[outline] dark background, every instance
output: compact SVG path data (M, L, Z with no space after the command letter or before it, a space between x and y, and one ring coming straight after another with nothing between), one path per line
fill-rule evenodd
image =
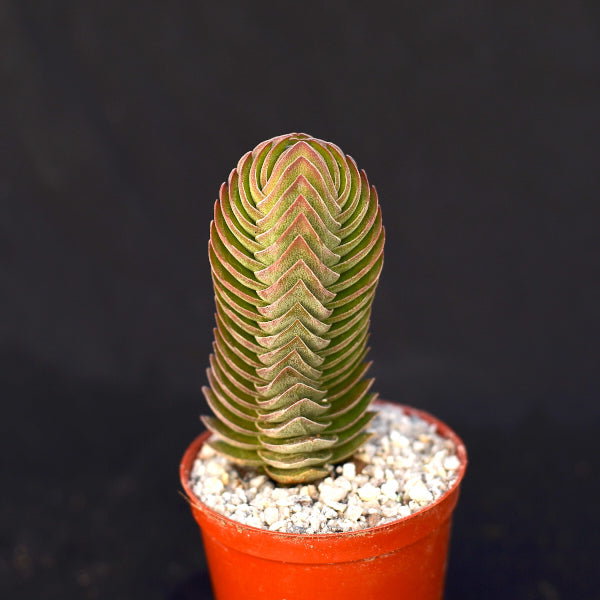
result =
M387 231L386 260L372 319L371 354L381 396L435 412L463 436L472 459L455 519L446 599L597 599L600 553L598 505L600 439L599 367L600 13L595 0L397 2L393 9L366 2L274 3L0 0L0 195L3 206L0 238L2 429L0 516L0 596L13 599L132 598L180 600L211 597L199 535L179 491L177 467L184 448L201 428L196 416L207 410L200 393L212 340L213 302L206 248L213 203L221 185L241 155L266 138L296 130L332 141L354 157L378 189Z

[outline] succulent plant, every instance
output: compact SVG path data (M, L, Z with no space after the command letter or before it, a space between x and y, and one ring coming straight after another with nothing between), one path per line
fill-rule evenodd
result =
M209 254L216 301L216 325L208 378L210 386L202 389L214 416L201 418L213 435L210 445L236 463L262 469L280 484L307 482L328 475L327 466L349 458L370 436L366 429L375 413L368 409L376 396L370 390L374 379L364 378L371 363L365 363L371 307L383 260L384 231L376 192L352 159L333 144L304 134L292 133L267 140L243 156L220 190L210 230Z

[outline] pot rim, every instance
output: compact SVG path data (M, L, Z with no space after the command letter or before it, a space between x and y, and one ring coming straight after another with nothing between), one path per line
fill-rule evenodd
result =
M451 440L455 445L460 464L453 485L433 502L421 508L412 514L384 524L352 531L310 534L302 533L289 533L264 529L238 522L215 511L200 501L193 491L190 481L190 473L198 453L202 445L211 435L209 431L204 431L195 438L185 451L180 464L180 480L185 492L184 497L191 505L213 520L220 521L234 527L241 533L246 532L250 534L267 534L275 539L295 541L311 539L318 540L326 540L363 537L396 528L401 524L407 526L425 517L428 513L435 512L440 505L448 500L448 496L454 493L457 501L459 487L464 477L468 461L466 448L461 438L444 422L427 412L411 406L384 400L375 400L374 405L392 405L401 409L409 416L415 415L436 426L435 432L443 437ZM454 507L454 502L451 511Z

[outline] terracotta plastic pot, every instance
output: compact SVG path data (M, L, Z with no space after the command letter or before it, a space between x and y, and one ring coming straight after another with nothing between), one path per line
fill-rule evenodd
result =
M352 532L313 535L272 532L240 524L222 516L200 503L190 487L189 479L195 458L209 434L204 432L190 445L183 457L180 467L181 482L189 499L193 515L201 529L214 593L217 600L441 600L443 592L452 513L458 500L459 488L467 463L466 450L460 438L446 425L427 413L408 407L401 407L409 414L415 414L435 425L439 434L450 439L456 444L460 465L456 482L450 490L435 502L410 516L392 523Z

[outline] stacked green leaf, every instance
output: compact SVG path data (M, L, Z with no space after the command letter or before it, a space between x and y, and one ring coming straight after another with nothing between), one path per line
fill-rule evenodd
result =
M375 395L369 391L374 380L364 378L370 364L365 362L371 307L383 260L384 233L376 191L369 184L365 173L335 145L301 134L290 134L265 141L243 157L222 186L211 225L209 251L216 302L216 329L205 396L216 417L202 417L206 427L215 434L210 445L239 464L263 468L269 476L281 483L307 482L327 475L326 466L349 458L370 436L365 430L375 413L368 409Z

